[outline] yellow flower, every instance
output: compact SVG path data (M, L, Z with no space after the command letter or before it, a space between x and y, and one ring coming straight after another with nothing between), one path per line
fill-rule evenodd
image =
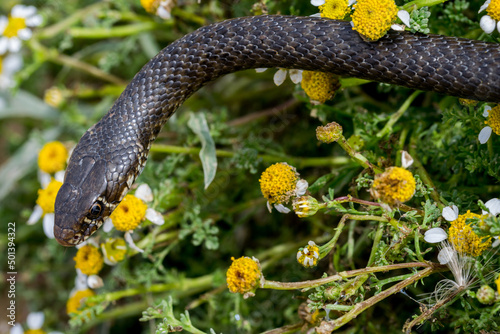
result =
M171 13L170 13L174 6L175 6L176 2L175 0L141 0L141 4L146 11L152 14L158 15L160 17L164 19L170 19L171 17Z
M415 192L416 186L416 182L411 172L401 167L388 167L385 172L377 175L376 176L371 189L372 196L377 199L381 199L385 203L392 205L399 203L403 203L411 199Z
M493 108L486 106L482 115L488 119L484 122L486 125L480 132L478 136L478 141L482 144L486 143L490 137L492 132L500 136L500 105L498 105Z
M307 246L304 248L300 248L298 252L297 253L297 261L303 266L307 268L314 267L317 265L319 258L319 248L313 241L309 241Z
M269 203L285 204L289 202L290 198L295 195L296 186L299 174L297 173L295 168L283 162L274 164L267 168L262 174L260 180L259 179L262 194L267 199Z
M108 238L105 242L101 244L101 249L103 253L106 264L113 265L123 260L127 252L126 243L124 239L118 238Z
M500 276L495 280L495 284L497 285L497 290L500 295Z
M492 242L491 237L479 237L473 230L471 224L467 222L467 219L480 219L479 224L483 223L483 219L487 217L487 215L480 215L472 213L468 209L467 213L458 216L456 220L452 221L448 233L450 242L459 253L472 256L480 256L486 249L490 247Z
M58 141L53 141L55 142L50 142L44 145L40 151L38 157L38 165L41 170L47 173L52 174L65 168L66 162L68 158L68 151L62 143Z
M489 5L486 9L487 14L493 19L496 21L499 21L500 19L500 1L498 0L492 0L489 4Z
M301 86L312 102L320 103L324 103L328 100L334 97L335 93L340 87L340 83L337 76L331 73L324 72L310 71L302 71L302 77Z
M4 16L0 16L0 54L4 54L8 52L14 53L19 51L21 47L21 41L30 39L32 36L32 32L30 28L40 25L42 22L42 17L38 15L35 6L14 5L8 18Z
M102 269L103 265L103 257L100 252L98 248L92 245L88 244L78 249L76 256L74 258L75 263L75 268L80 269L83 274L90 275L94 275L98 273Z
M359 32L361 36L369 41L375 41L384 36L396 19L398 11L397 7L393 0L360 0L353 6L354 12L352 15L353 29Z
M326 0L324 4L318 7L320 11L322 17L333 19L343 19L346 15L350 13L350 9L348 4L348 0Z
M147 205L141 200L134 195L128 194L117 207L111 215L110 217L116 229L120 231L129 231L133 230L144 220L147 208Z
M42 209L44 215L48 213L54 213L54 208L56 196L59 190L62 185L62 182L57 181L54 179L52 179L45 189L38 189L38 197L36 202Z
M67 309L67 314L76 313L80 313L79 309L83 306L87 298L96 295L93 291L89 289L84 289L86 290L81 290L77 291L68 299L66 307ZM93 304L92 305L88 305L88 306L92 306Z
M261 275L261 271L258 262L254 259L247 257L242 257L235 260L233 256L231 259L233 262L227 271L226 275L227 279L227 283L229 290L233 293L239 293L243 294L247 293L251 293L258 287Z
M49 105L56 108L60 106L63 102L64 98L62 90L55 86L53 86L45 91L44 96L44 101Z

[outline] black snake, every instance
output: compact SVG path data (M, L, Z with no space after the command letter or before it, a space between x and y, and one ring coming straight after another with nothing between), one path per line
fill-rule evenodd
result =
M444 36L391 32L377 42L364 42L348 22L310 17L270 16L257 16L233 19L203 27L166 47L139 71L106 115L83 135L70 158L64 182L56 198L54 234L58 242L66 246L74 246L85 240L98 229L122 199L144 167L150 147L164 124L184 100L206 83L228 73L246 69L276 67L331 72L344 77L354 77L399 85L414 89L431 91L464 98L492 102L500 102L500 45L496 44Z

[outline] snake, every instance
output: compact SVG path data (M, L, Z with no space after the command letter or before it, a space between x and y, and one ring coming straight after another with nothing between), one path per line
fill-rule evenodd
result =
M265 68L278 68L328 72L344 77L351 77L397 85L417 90L429 91L461 98L500 103L500 44L439 35L391 31L377 41L366 41L354 30L349 22L324 18L271 15L263 15L225 20L202 27L170 44L149 61L133 78L103 118L84 133L74 149L68 162L64 181L56 197L54 233L56 239L62 246L75 246L89 238L111 214L130 189L144 167L152 144L165 123L183 102L206 83L226 74L246 69Z

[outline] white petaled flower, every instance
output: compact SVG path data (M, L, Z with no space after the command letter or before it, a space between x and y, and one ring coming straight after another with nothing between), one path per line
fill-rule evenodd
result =
M436 228L432 228L425 232L424 236L424 240L429 243L440 243L444 241L448 238L447 232L443 229L438 227ZM454 205L445 207L442 211L442 215L447 221L451 222L457 219L459 215L458 216L459 211L457 206Z
M410 29L410 14L405 10L399 10L397 14L397 15L399 18L403 23L403 25L399 24L392 24L391 27L393 30L398 31L404 31L408 26Z
M33 6L16 5L12 9L8 18L4 16L0 17L0 54L5 54L6 52L10 52L14 53L20 51L22 41L30 39L32 36L31 28L38 26L42 23L42 17L37 14L37 9Z
M500 199L496 198L492 198L494 199L491 199L485 203L485 206L489 211L482 210L482 214L485 215L489 214L495 217L499 215L500 213ZM492 244L492 247L497 247L500 243L500 238L496 235L495 240Z
M277 72L274 74L273 79L274 83L278 86L279 86L286 80L287 74L288 73L293 83L296 84L300 83L302 79L302 70L292 69L288 70L283 68L279 68ZM268 68L257 68L256 71L258 73L264 72Z
M22 68L23 62L21 55L18 52L13 54L9 54L5 56L0 55L0 90L4 90L10 88L14 86L14 80L13 78L14 74Z
M483 144L487 142L491 136L493 130L491 126L487 125L488 126L483 127L478 136L478 139L481 144ZM488 118L489 118L490 115L489 115L492 110L493 109L489 106L485 106L482 116ZM484 122L487 124L488 121ZM496 106L495 109L497 108Z
M45 318L43 312L32 312L27 315L26 321L26 325L29 331L25 332L21 324L17 323L11 328L9 334L22 334L30 332L39 332L46 333L41 330L44 323ZM60 332L52 331L46 334L63 334Z
M493 4L491 0L487 0L480 8L479 13L485 10L490 9L488 15L483 16L480 20L480 26L482 30L488 34L491 34L496 28L500 33L500 21L498 16L500 16L500 2L497 0L493 0ZM491 4L493 8L489 8Z
M453 206L449 206L445 207L442 211L442 215L447 221L451 222L457 219L459 215L459 210L457 206L455 205L451 205Z

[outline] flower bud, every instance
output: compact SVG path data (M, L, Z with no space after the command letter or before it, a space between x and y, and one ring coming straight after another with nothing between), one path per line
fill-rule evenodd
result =
M487 305L492 304L495 300L495 292L493 288L492 288L488 285L484 285L477 291L476 296L477 300L481 303Z
M317 127L316 132L316 134L318 141L325 143L331 143L336 141L341 138L343 129L341 125L335 122L331 122L333 123L330 123L325 126L321 126Z

